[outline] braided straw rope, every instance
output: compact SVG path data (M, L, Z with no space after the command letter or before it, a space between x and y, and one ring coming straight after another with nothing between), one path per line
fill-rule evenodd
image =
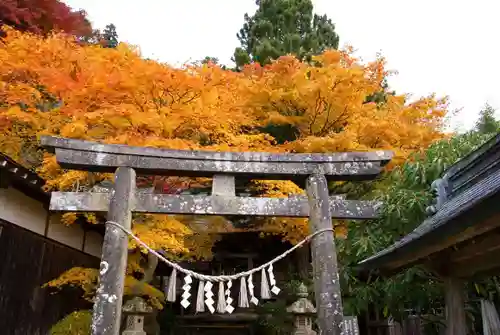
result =
M120 229L132 238L139 244L151 253L170 266L180 272L202 281L217 282L234 281L242 277L246 277L250 275L258 272L266 268L284 258L292 252L306 243L316 236L325 232L334 232L334 228L327 228L319 230L309 235L297 244L268 262L259 266L259 267L232 275L224 275L214 276L201 274L184 268L166 258L158 252L152 249L129 230L117 223L112 221L107 221L106 224L109 224Z

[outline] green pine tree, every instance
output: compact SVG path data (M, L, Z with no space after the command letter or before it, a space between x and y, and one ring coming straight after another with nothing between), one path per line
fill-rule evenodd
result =
M199 62L201 62L201 64L207 64L211 63L215 65L218 65L219 63L219 59L216 57L207 56Z
M497 133L500 129L500 121L495 118L495 114L496 110L489 104L485 104L485 105L481 111L478 119L476 122L475 128L479 133L486 134Z
M116 31L116 26L113 24L108 24L105 28L103 32L101 37L102 39L103 47L108 48L116 48L119 42L118 39L118 35Z
M339 37L335 31L335 26L329 18L325 15L320 16L313 13L313 5L311 0L257 0L256 3L259 7L253 16L245 15L245 22L237 36L242 46L235 49L233 60L238 68L252 61L266 64L282 55L293 54L302 60L309 60L313 55L318 54L327 49L338 49Z

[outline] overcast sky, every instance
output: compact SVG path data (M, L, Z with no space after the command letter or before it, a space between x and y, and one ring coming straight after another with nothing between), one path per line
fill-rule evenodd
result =
M390 69L398 70L399 74L390 80L391 87L401 93L412 93L416 98L434 92L440 96L449 95L453 109L462 109L453 122L454 127L467 128L472 126L481 108L486 102L500 110L500 68L497 63L500 59L500 43L498 37L500 22L498 18L500 3L493 0L421 0L417 1L385 0L353 0L349 1L313 0L317 14L327 14L333 21L340 36L340 45L352 44L364 60L372 60L379 51L387 58ZM255 12L255 0L65 0L67 4L76 9L85 9L95 28L102 28L109 23L115 23L120 40L139 46L144 56L177 65L209 56L217 57L223 64L231 64L230 59L238 42L236 34L243 24L243 14Z

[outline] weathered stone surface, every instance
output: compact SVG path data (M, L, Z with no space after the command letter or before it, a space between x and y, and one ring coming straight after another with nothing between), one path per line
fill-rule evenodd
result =
M233 196L233 198L236 194L235 181L235 177L230 175L216 175L213 177L212 186L212 195L225 196Z
M120 229L113 225L107 225L104 238L99 276L99 285L96 293L93 314L91 330L93 335L118 335L120 330L120 326L122 307L122 300L124 288L124 282L127 258L127 247L128 239L126 234ZM120 168L116 171L115 178L115 189L110 193L106 193L110 198L109 205L108 220L115 222L128 229L131 228L132 207L134 202L136 174L133 169L127 168Z
M41 141L42 146L52 151L56 148L70 149L80 151L87 151L103 153L111 153L125 155L153 157L182 159L201 160L230 161L255 162L340 162L365 161L381 161L383 166L391 160L393 153L389 151L351 152L347 152L327 154L277 154L257 152L223 152L175 150L169 150L146 147L138 147L122 145L116 145L102 144L94 142L63 138L48 136L42 136Z
M137 192L135 196L136 201L132 208L132 212L176 214L219 215L266 216L299 217L308 217L310 212L307 197L271 198L238 197L226 196L172 195L141 193ZM50 209L56 211L78 211L107 212L110 201L111 193L59 192L52 192ZM332 217L338 219L371 219L377 217L382 204L379 202L369 201L346 200L339 197L333 196L328 198Z
M153 313L153 308L141 297L136 296L128 300L123 306L122 311L126 314L143 315Z
M449 187L449 182L445 179L437 179L432 182L431 186L431 190L434 194L434 198L431 205L426 208L426 212L429 216L434 215L437 211L441 209L448 199Z
M340 285L339 280L339 273L334 235L333 232L325 232L312 239L311 245L314 279L316 306L318 313L318 323L321 335L341 335L343 322L343 310ZM310 217L309 224L311 233L323 229L332 228L332 223L330 211L327 182L323 175L311 175L307 181L307 191L310 208Z
M271 179L275 180L286 179L300 179L312 174L323 174L332 180L359 180L372 179L379 175L382 170L381 161L327 162L308 162L306 158L302 161L283 162L271 161L267 162L253 161L241 161L199 160L132 155L71 150L56 148L56 155L58 163L64 168L90 171L95 172L111 172L120 167L130 167L135 169L138 174L151 175L183 176L198 177L211 177L215 174L230 174L239 177L257 179Z
M344 335L359 335L359 328L357 318L356 316L344 316L343 329L343 331Z
M303 283L299 286L298 295L297 293L298 299L294 303L287 308L287 312L289 313L303 315L314 315L317 311L313 304L308 298L308 294L307 287Z
M42 145L56 153L57 159L61 166L65 168L101 172L112 172L120 166L134 168L139 174L211 177L215 174L229 174L241 177L257 179L284 179L303 180L310 174L317 173L326 175L328 179L345 180L373 179L381 172L382 168L392 157L392 152L386 151L362 152L348 152L328 154L280 154L245 152L245 153L167 150L143 147L132 147L121 145L110 145L78 140L50 137L42 137Z
M318 335L312 328L312 315L316 314L317 311L312 303L308 298L308 294L306 286L302 283L300 284L298 295L298 300L288 307L287 308L287 312L293 314L294 316L295 325L294 330L291 334L294 335Z
M310 232L332 227L332 218L343 219L369 219L377 217L380 202L345 200L342 196L328 197L327 180L363 180L375 178L392 157L392 152L385 151L369 152L352 152L328 154L294 154L244 153L167 150L119 145L108 145L84 141L51 137L42 137L42 145L56 153L57 160L63 168L100 172L112 172L118 167L116 188L113 192L93 193L71 193L53 192L51 202L51 210L105 212L109 210L109 219L130 228L131 212L176 214L310 217ZM126 238L122 231L112 225L107 225L103 250L100 281L94 312L93 334L117 335L121 311L115 307L121 305L126 257ZM318 321L322 335L341 335L343 316L336 252L333 232L325 232L312 239L311 246L315 279L316 305L318 312ZM148 175L187 176L214 177L212 196L166 195L135 191L135 172ZM269 198L236 197L234 189L235 178L289 180L301 183L307 180L307 197Z

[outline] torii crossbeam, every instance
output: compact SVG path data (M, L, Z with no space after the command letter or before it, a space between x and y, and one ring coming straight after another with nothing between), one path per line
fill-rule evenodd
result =
M392 157L392 152L387 151L334 153L330 154L294 154L246 153L169 150L104 144L79 140L51 137L41 137L42 146L55 153L58 162L63 168L99 172L115 172L115 188L111 193L52 192L50 209L57 211L76 211L107 212L107 219L130 229L133 212L175 214L309 217L310 233L332 227L332 219L374 219L381 204L377 202L348 200L338 196L329 197L327 180L367 180L376 178ZM92 324L92 335L119 335L123 289L127 255L127 237L123 231L113 225L107 225L103 245L99 282L94 308ZM340 335L343 319L342 305L335 244L333 231L316 236L311 243L318 321L322 335ZM136 173L150 175L208 177L213 179L211 196L148 194L136 192ZM291 180L306 186L307 197L269 198L237 197L235 190L235 178L282 180Z

